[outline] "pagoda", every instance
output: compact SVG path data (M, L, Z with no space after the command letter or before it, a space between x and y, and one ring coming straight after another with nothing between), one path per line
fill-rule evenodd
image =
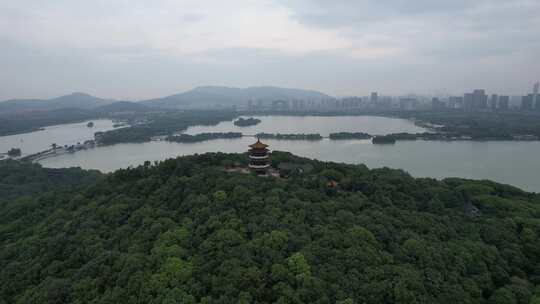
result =
M262 175L266 174L267 170L269 167L269 150L267 149L268 145L264 144L257 138L257 142L249 146L250 147L249 154L249 168L256 172L258 174Z

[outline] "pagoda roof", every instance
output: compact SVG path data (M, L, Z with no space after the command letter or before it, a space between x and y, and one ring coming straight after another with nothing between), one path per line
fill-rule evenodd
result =
M250 147L254 149L264 149L268 147L269 146L265 144L260 141L260 139L257 139L257 142L249 146Z

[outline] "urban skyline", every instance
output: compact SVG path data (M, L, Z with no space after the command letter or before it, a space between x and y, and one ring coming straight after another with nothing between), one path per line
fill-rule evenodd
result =
M471 111L480 110L507 110L516 109L528 111L540 111L540 97L539 90L540 83L536 81L531 92L524 95L504 95L494 92L487 94L485 89L475 89L471 92L466 92L462 95L438 96L407 95L401 96L385 95L378 92L372 92L368 95L360 96L356 96L338 97L320 101L292 100L291 101L279 100L270 101L256 100L249 101L247 107L253 110L276 110L280 111L289 110L322 109L353 109L357 108L387 110L393 109L406 110L414 110L430 108L441 110L442 109L459 109Z

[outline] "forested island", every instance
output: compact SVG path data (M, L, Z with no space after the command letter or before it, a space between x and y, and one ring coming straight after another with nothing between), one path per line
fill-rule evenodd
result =
M340 140L359 139L371 139L373 136L369 134L361 132L340 132L338 133L333 133L329 134L329 138L332 140Z
M447 134L456 137L468 137L473 140L536 140L540 139L540 113L515 111L497 112L471 112L446 110L447 111L422 111L395 113L399 117L416 120L421 126L425 126L429 125L435 132Z
M157 136L170 136L175 133L186 130L189 126L202 125L215 125L222 121L232 120L238 115L232 111L174 111L169 113L161 113L145 116L144 120L136 122L130 127L117 129L105 132L98 132L95 136L97 143L101 145L109 145L118 143L141 142L146 142Z
M255 113L259 115L276 115L337 117L344 116L376 116L408 119L414 121L420 126L430 129L427 136L421 136L427 140L472 140L479 141L512 140L521 141L540 140L540 112L525 112L513 110L501 111L468 111L445 109L447 110L427 110L405 111L397 110L375 111L336 111L320 112L316 111L294 112L264 111ZM417 139L421 138L418 134Z
M154 137L168 136L186 130L189 126L202 125L214 125L220 122L234 120L234 124L238 126L250 126L258 124L260 120L253 117L236 119L237 117L254 114L246 111L222 110L159 110L150 108L132 109L133 105L118 105L94 110L72 109L62 109L47 111L33 111L18 113L0 113L0 135L5 135L38 130L44 126L82 121L89 119L106 118L123 121L129 127L109 131L96 133L96 142L100 145L109 145L119 143L134 143L150 141ZM415 121L418 125L429 128L430 132L413 135L404 133L394 136L398 140L412 140L416 139L433 140L519 140L540 140L540 113L525 113L517 111L497 112L471 112L444 110L438 111L396 111L374 112L330 112L282 113L262 112L258 115L268 115L273 114L303 116L309 115L324 116L376 115L380 116L405 118ZM345 132L335 133L331 139L369 139L366 134L359 132ZM122 125L115 123L115 128Z
M234 121L234 125L237 126L244 127L249 126L253 126L258 124L261 123L261 120L252 117L245 119L241 117L240 118Z
M304 140L315 141L322 140L323 138L320 134L316 133L310 134L302 134L304 133L296 134L287 134L275 133L277 134L269 133L259 133L255 136L262 139L288 140Z
M413 112L390 112L378 115L405 118L415 120L419 125L430 128L430 132L418 133L401 133L389 134L396 140L479 140L540 140L540 116L533 114L516 113L512 112L506 113L475 113L444 111L435 112L425 111L415 111ZM143 123L133 123L131 127L96 134L97 143L105 145L124 142L142 142L147 141L156 136L169 136L174 133L185 130L190 126L199 125L213 125L223 121L231 120L245 113L230 111L174 111L169 113L162 113L147 115ZM288 139L292 140L303 139L318 140L318 134L270 134L260 133L271 139ZM330 139L336 140L341 139L368 139L376 135L359 132L345 132L331 134ZM234 122L245 125L245 121L258 120L253 118L244 119L240 118ZM316 113L310 115L322 115ZM333 116L327 114L323 116Z
M228 170L246 165L247 157L242 154L206 154L173 159L105 174L77 169L45 169L37 165L12 161L0 162L0 296L2 303L472 303L538 303L540 299L540 196L509 186L487 181L415 178L400 170L384 169L370 170L362 165L349 165L309 160L274 151L271 157L273 168L299 166L310 167L310 171L300 171L286 178L257 176Z
M390 135L381 135L379 136L374 136L372 139L372 143L375 144L393 144L396 142L396 138Z
M169 141L183 143L190 143L199 142L216 139L224 139L241 138L243 135L239 132L227 132L225 133L201 133L193 135L187 134L181 134L173 135L166 137L166 140Z
M20 148L11 148L11 149L7 151L7 155L11 157L17 157L21 156L22 152Z
M423 133L409 133L403 132L401 133L391 133L386 135L382 135L372 136L374 142L385 142L406 141L416 140L437 141L464 140L472 140L472 138L468 136L462 135L460 136L456 134L436 133L425 132Z

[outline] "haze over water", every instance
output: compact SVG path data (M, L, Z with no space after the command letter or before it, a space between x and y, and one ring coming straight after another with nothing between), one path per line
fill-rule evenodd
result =
M540 191L540 181L537 177L540 170L540 163L536 160L540 152L540 142L493 141L489 142L461 141L399 141L394 145L374 145L368 140L347 140L333 141L327 139L320 141L290 141L266 140L272 150L288 151L298 155L325 161L365 164L370 168L387 167L404 169L416 177L431 177L435 178L458 177L477 179L488 179L517 186L528 191ZM240 139L224 140L214 140L197 143L175 143L159 141L136 144L120 144L92 149L43 160L39 162L48 167L67 167L78 166L88 169L97 169L107 172L141 164L147 160L154 161L190 154L210 152L245 152L255 138L245 137ZM242 128L234 126L232 122L223 122L215 126L198 126L187 129L187 133L240 131L246 134L254 134L259 132L320 133L325 136L332 132L347 131L367 132L373 134L383 134L399 132L421 132L426 131L407 120L378 117L359 116L355 117L320 117L269 116L260 118L264 121L260 125Z

